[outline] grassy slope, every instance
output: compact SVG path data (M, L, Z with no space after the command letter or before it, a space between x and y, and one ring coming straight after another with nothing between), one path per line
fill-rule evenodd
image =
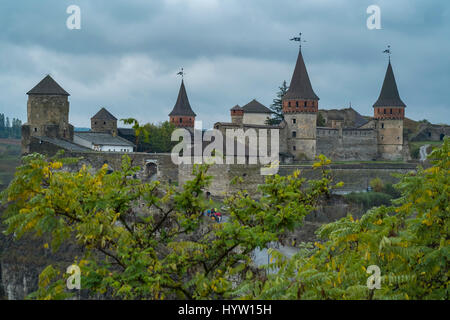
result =
M0 142L0 191L4 189L7 186L14 176L15 169L20 163L20 139L18 145L16 140L11 140L3 139Z

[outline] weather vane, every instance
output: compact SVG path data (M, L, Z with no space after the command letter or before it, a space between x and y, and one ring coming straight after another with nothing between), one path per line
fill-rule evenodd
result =
M392 46L388 45L386 50L385 50L382 52L388 54L389 60L390 62L391 51L390 47Z
M302 35L302 32L301 34L300 32L298 37L294 37L289 40L291 41L295 41L299 42L299 48L301 51L301 44L302 42L306 42L306 41L301 39Z
M177 75L181 75L183 80L185 73L183 68L181 68L181 71L177 73Z

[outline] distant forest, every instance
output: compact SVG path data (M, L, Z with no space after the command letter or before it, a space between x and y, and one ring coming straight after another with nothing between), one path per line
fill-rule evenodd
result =
M0 138L7 138L20 139L21 137L21 127L22 123L21 120L14 118L11 121L8 116L6 118L4 114L0 113Z

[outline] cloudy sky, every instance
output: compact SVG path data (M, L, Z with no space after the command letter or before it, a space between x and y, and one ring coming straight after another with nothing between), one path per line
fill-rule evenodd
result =
M290 81L299 47L288 39L301 32L307 42L303 44L303 53L314 90L320 98L319 107L326 109L352 107L364 115L372 115L372 106L379 94L387 64L387 57L382 52L389 43L392 48L392 62L401 97L407 105L406 116L416 120L427 119L435 123L450 122L450 2L446 0L327 0L126 0L121 1L99 0L0 0L0 113L26 120L26 93L47 74L51 74L58 83L71 94L70 121L76 126L89 127L89 118L104 106L118 118L133 117L143 122L157 122L166 120L176 100L180 82L176 74L182 66L186 70L185 82L192 108L207 128L217 121L229 121L229 108L237 104L243 105L255 98L267 106L271 104L279 85L285 80ZM81 8L81 30L70 30L66 27L67 7L74 4ZM369 30L366 25L368 5L377 4L381 10L381 30Z

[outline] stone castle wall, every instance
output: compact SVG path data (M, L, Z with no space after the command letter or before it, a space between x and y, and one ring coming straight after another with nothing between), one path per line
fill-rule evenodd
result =
M317 155L322 154L333 160L341 161L362 160L370 161L376 159L378 151L377 146L377 138L376 131L372 129L345 129L323 128L317 128Z

